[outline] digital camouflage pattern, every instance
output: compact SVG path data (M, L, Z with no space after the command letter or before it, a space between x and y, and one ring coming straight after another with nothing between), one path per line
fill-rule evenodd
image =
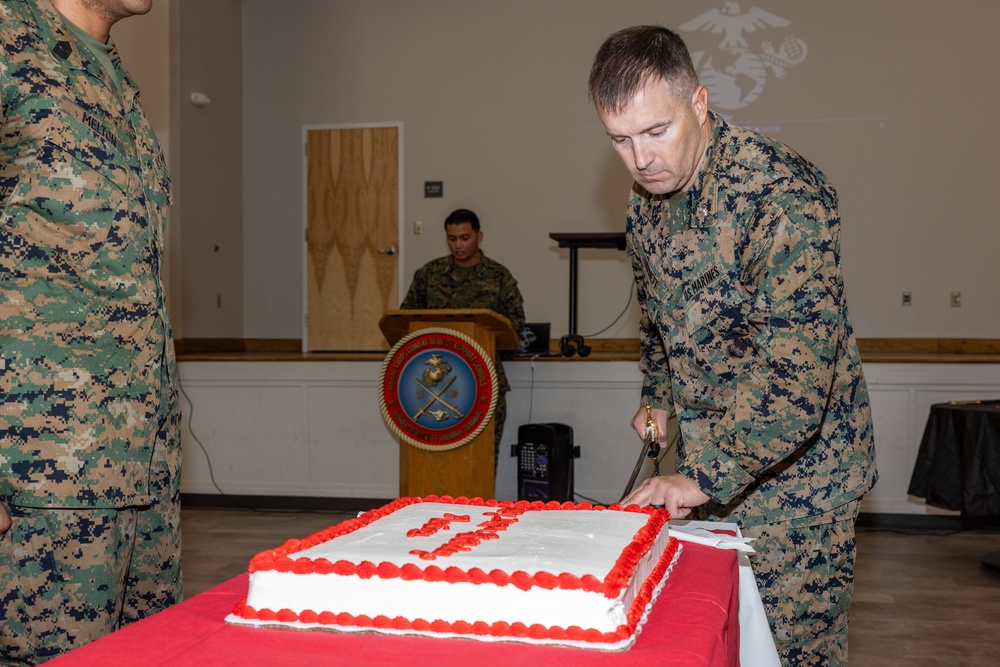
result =
M728 123L713 113L714 134L705 166L690 189L673 197L648 195L636 186L629 202L626 243L636 276L641 313L640 332L644 379L643 394L655 406L675 407L680 432L678 472L695 481L713 500L699 509L704 516L735 521L743 527L822 514L862 495L876 480L870 405L854 334L848 319L840 263L837 194L819 170L785 146Z
M835 654L815 663L827 648L811 655L809 645L822 646L845 633L853 577L854 517L833 525L833 518L853 507L876 480L871 410L854 333L848 319L840 261L838 201L835 191L818 169L784 145L733 125L711 112L713 136L705 163L691 188L672 197L648 194L636 185L628 204L627 245L638 288L643 396L655 407L674 408L679 426L677 471L697 484L712 500L693 511L695 518L735 521L747 536L760 536L751 559L770 623L786 664L837 664ZM824 607L822 581L771 567L775 559L826 567L824 578L844 605ZM826 529L804 530L817 525L838 527L834 537ZM817 637L801 644L811 631Z
M458 267L450 255L430 261L416 271L411 286L400 307L404 309L437 309L488 308L506 317L517 334L525 325L523 299L516 281L508 269L501 264L488 258L480 250L480 261L471 267Z
M800 667L846 667L848 651L848 622L853 590L855 547L855 523L861 500L855 500L833 511L819 516L787 523L755 526L742 531L744 536L754 538L752 559L754 572L782 664Z
M97 508L151 507L149 534L170 533L158 558L161 563L177 557L176 511L179 498L180 448L176 366L159 273L170 184L163 154L139 102L136 87L113 50L111 54L122 92L92 54L77 41L48 0L1 0L0 5L0 381L0 501L16 514L25 508L74 509L80 517ZM53 565L51 559L36 561L29 547L13 541L31 526L19 526L15 515L13 528L0 541L0 613L14 619L12 580ZM138 562L136 578L145 566L167 590L151 605L159 608L180 596L179 572ZM83 585L63 592L85 597L92 593ZM108 547L108 556L125 557L118 547Z
M154 501L150 508L98 509L42 509L11 506L13 526L0 542L0 638L0 665L34 665L79 646L180 601L181 581L180 556L180 532L179 479L164 456L168 445L165 440L156 446L151 473L155 484L164 489L165 502Z
M480 261L472 267L458 267L450 255L430 261L416 271L409 290L400 306L401 309L443 309L488 308L506 317L517 335L523 329L525 322L523 299L516 281L506 267L488 258L480 250ZM501 392L507 392L510 388L503 371L502 364L497 363L497 370Z
M416 271L409 290L400 306L401 309L441 309L488 308L507 318L518 336L525 325L523 299L516 281L508 269L501 264L488 258L480 251L480 261L472 267L458 267L450 255L433 260ZM499 358L495 364L500 392L494 413L495 429L495 468L506 415L505 393L511 390Z
M8 1L0 2L2 138L0 142L0 424L4 439L0 448L0 497L6 502L29 506L117 507L150 503L149 468L153 444L163 420L159 414L163 395L175 389L176 369L159 274L169 183L163 154L138 101L138 90L113 54L125 92L122 100L95 59L86 57L49 2Z

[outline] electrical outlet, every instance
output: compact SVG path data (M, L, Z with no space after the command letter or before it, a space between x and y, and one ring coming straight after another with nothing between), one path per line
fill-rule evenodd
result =
M908 291L904 291L902 294L902 306L912 306L912 294Z
M950 304L952 308L957 308L962 306L961 292L952 292L950 296Z
M423 233L423 222L418 220L413 223L413 232L415 235L419 235Z

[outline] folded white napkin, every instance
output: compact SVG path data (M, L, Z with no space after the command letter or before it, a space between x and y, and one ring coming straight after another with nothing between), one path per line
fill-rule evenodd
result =
M754 539L741 537L739 529L735 523L707 522L692 521L676 522L671 521L669 528L671 536L675 536L678 540L687 541L723 549L732 549L747 553L754 553L754 549L748 544Z

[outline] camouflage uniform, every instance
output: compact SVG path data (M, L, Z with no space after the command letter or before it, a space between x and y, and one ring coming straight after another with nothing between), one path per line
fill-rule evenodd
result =
M713 137L705 163L691 188L672 197L648 194L636 185L628 205L627 243L638 286L644 396L652 405L675 409L680 430L678 472L695 482L712 500L697 510L699 517L736 521L748 535L760 534L758 564L771 561L770 548L797 527L825 533L817 555L813 543L798 534L791 542L802 548L789 558L796 563L805 553L837 562L848 604L853 573L853 523L859 499L876 480L870 406L854 334L848 319L840 264L838 203L834 189L814 166L783 145L727 123L712 112ZM809 615L833 615L819 634L846 631L846 606L819 610L815 587L792 588L785 573L777 577L757 573L767 611L785 659L808 665L811 659L790 658L818 624L807 624ZM838 531L835 545L824 531ZM770 543L763 535L784 535Z
M170 183L163 154L138 100L138 91L113 49L110 53L118 83L74 34L48 0L3 0L0 4L0 110L3 114L0 141L0 502L9 508L14 525L0 540L0 662L38 662L178 601L181 591L179 557L180 416L175 361L159 272Z
M523 329L525 322L522 296L512 275L503 265L486 257L480 249L480 261L472 267L458 267L450 255L433 260L417 270L410 288L400 307L404 309L433 309L488 308L506 317L517 335ZM506 404L505 395L510 389L502 364L497 358L496 367L500 391L494 413L495 431L495 452L494 463L495 471L506 415Z

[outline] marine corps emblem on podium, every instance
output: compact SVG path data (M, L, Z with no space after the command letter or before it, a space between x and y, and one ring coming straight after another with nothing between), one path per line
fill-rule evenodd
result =
M390 351L383 362L379 379L379 399L383 418L389 427L403 442L426 451L446 451L463 446L478 436L490 421L496 405L498 381L493 360L479 344L461 332L443 328L424 328L403 337Z

